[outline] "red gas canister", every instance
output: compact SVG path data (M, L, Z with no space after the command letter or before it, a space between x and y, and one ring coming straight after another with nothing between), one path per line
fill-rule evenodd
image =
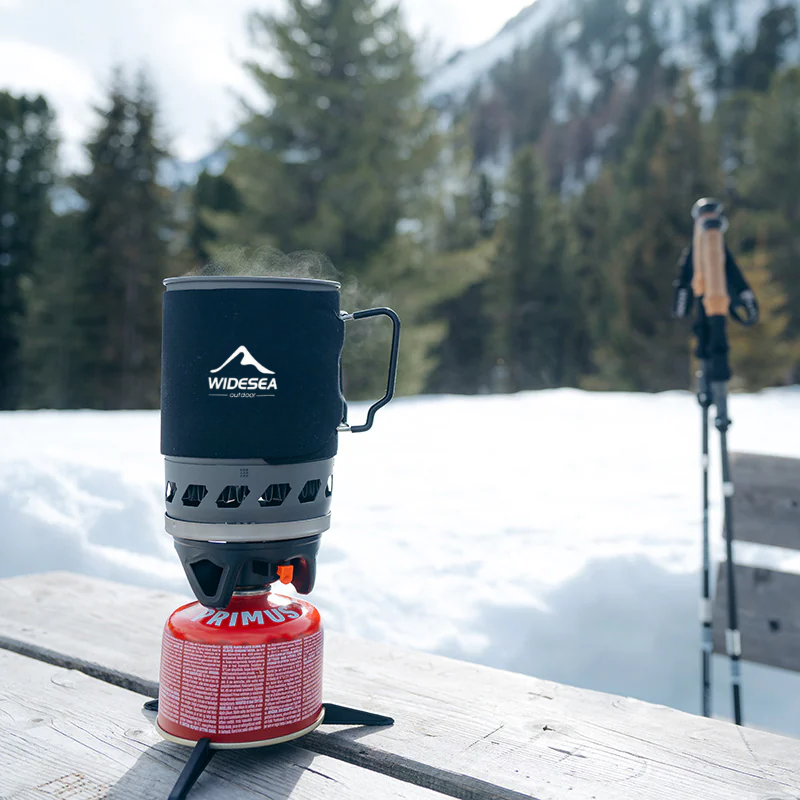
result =
M309 602L262 591L236 593L226 610L209 609L196 602L177 609L166 623L163 635L159 697L158 728L164 737L185 744L192 744L202 738L209 738L216 747L253 747L286 741L307 734L322 722L322 666L323 634L319 612Z

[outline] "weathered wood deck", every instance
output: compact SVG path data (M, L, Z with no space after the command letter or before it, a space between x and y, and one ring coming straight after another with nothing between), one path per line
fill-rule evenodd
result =
M793 549L800 549L800 459L786 458L743 453L731 453L731 459L736 488L734 499L736 528L735 533L737 540Z
M541 800L610 798L796 800L800 797L800 741L693 716L658 706L328 633L326 644L326 700L392 715L398 722L389 729L334 728L316 732L296 744L258 751L220 753L192 791L195 798L426 798L444 795L475 800L533 797ZM189 752L159 740L142 705L143 696L156 695L161 629L167 615L186 598L60 573L0 580L0 797L7 799L165 798Z
M734 506L735 538L739 541L796 551L800 549L800 459L795 459L734 452L731 457L736 487ZM788 670L800 671L800 575L757 567L735 564L734 571L743 659ZM727 587L727 564L723 562L718 569L713 617L714 651L719 654L726 654L725 631L728 626Z

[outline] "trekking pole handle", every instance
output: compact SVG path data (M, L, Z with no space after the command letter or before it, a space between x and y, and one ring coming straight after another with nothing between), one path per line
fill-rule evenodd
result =
M701 262L703 267L705 290L703 301L706 312L709 317L718 316L727 317L730 307L730 299L727 288L726 267L726 252L724 240L724 221L718 218L703 220L700 239L701 253Z

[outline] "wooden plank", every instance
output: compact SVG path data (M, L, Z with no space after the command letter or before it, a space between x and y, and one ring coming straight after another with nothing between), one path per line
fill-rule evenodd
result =
M525 796L548 800L569 796L576 800L646 798L664 800L689 795L711 800L800 797L800 742L632 700L586 691L444 658L329 634L326 644L326 699L392 715L398 721L393 728L376 730L354 728L315 733L303 740L303 747L379 771L397 774L405 780L442 781L438 788L458 797L470 797L470 779L499 785L493 797ZM177 601L156 593L71 575L44 575L0 581L0 634L69 654L151 681L157 677L156 663L162 622ZM84 608L96 616L95 625L86 625ZM119 649L107 646L114 639Z
M734 570L742 645L742 657L746 660L789 670L800 671L800 576L766 569L735 565ZM714 609L714 648L717 653L725 653L725 631L728 626L727 607L727 566L724 562L719 568Z
M117 800L165 800L188 757L189 749L163 741L153 729L151 715L143 711L141 696L72 671L57 668L11 653L0 651L0 782L0 797L17 800L113 798ZM193 800L227 797L231 800L255 800L275 797L312 800L333 798L433 800L441 795L290 745L272 749L217 753L191 793Z
M734 507L735 537L739 540L792 549L800 549L800 459L737 453L732 455L732 472L736 487Z
M0 607L5 603L10 617L7 626L0 620L0 648L70 668L151 697L157 696L161 628L171 612L188 601L189 597L150 590L141 590L125 585L64 572L25 576L0 581ZM527 796L479 778L393 755L387 761L386 754L350 740L336 747L320 734L315 752L336 751L335 758L441 793L467 800L482 800L489 797L499 800L526 800ZM326 689L326 700L348 704L343 694L339 699ZM339 637L326 632L326 649ZM120 629L125 630L123 647L119 634Z

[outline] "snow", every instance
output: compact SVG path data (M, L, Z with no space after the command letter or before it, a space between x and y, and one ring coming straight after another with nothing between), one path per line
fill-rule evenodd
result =
M555 100L551 114L552 118L557 122L567 122L571 116L570 107L576 97L580 105L580 111L588 110L592 102L601 91L602 85L595 73L587 62L580 58L574 49L567 49L563 54L561 76L556 84L554 94Z
M480 168L491 180L495 188L494 200L496 205L505 203L505 192L504 188L508 172L514 157L513 136L509 130L500 133L500 144L492 154L481 162Z
M522 11L495 36L482 45L462 52L448 63L436 70L427 81L424 91L426 98L433 100L442 95L464 95L497 63L510 57L515 51L527 45L555 19L568 17L571 3L560 0L537 0Z
M587 183L594 183L600 176L603 164L602 159L599 155L592 155L584 162L584 178Z
M718 8L714 17L715 25L715 37L722 56L726 59L730 59L735 53L738 48L743 46L750 49L754 46L758 35L760 21L763 16L774 4L769 0L740 0L735 5L735 11L731 15L725 7Z
M379 414L371 434L343 437L337 461L332 530L324 535L314 600L331 629L532 674L543 678L636 697L695 712L699 705L699 626L697 620L700 541L699 409L688 392L645 395L560 390L511 396L417 398L397 401ZM62 569L186 593L188 589L169 538L163 531L163 469L156 412L16 412L0 414L0 577ZM734 395L731 449L800 457L800 390L775 390L756 395ZM752 725L800 736L794 704L800 677L747 663L743 676L746 721ZM800 556L754 545L737 545L737 558L747 563L800 571ZM727 662L716 658L715 712L725 716L730 708ZM721 530L719 479L713 481L712 531ZM715 558L722 556L722 538L714 535ZM363 416L363 406L355 403L350 418Z

